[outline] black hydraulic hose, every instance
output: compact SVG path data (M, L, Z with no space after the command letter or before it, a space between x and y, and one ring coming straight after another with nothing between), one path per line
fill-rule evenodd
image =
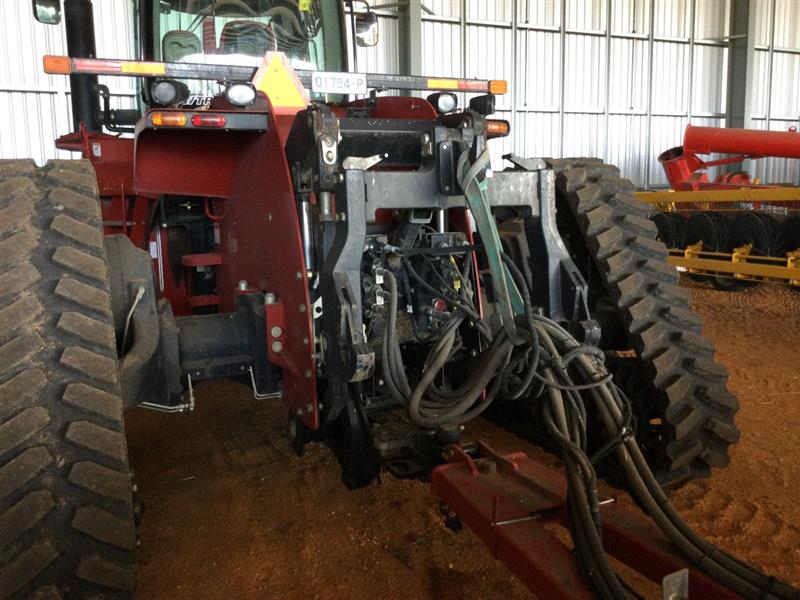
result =
M674 543L697 564L721 582L747 597L758 598L782 598L795 600L800 597L798 590L772 579L726 554L698 536L679 516L661 490L634 440L628 438L617 450L632 489L640 503ZM617 403L620 398L604 386L590 389L609 435L615 435L624 424L624 415ZM577 360L587 378L597 376L597 368L586 355L580 355ZM577 342L557 325L554 331L561 340L574 347L578 346Z
M602 585L595 585L595 590L601 597L618 598L629 598L627 590L622 586L609 563L601 542L599 532L599 523L591 512L590 505L586 500L587 491L577 471L577 467L571 456L565 454L565 465L569 488L575 501L573 507L580 534L577 538L576 542L586 543L599 577L602 579ZM566 414L562 396L559 390L549 386L548 395L556 428L564 435L568 429ZM549 381L554 381L553 372L549 369L545 369L544 376Z
M515 400L523 396L529 389L532 381L536 374L539 364L541 350L538 337L535 330L534 315L529 288L521 272L508 255L501 253L501 257L521 294L524 306L526 324L531 334L531 349L532 355L528 362L528 366L516 390L507 395L509 400Z
M617 449L635 495L659 525L682 551L714 577L746 597L754 597L796 599L798 592L789 586L771 579L725 554L695 534L680 518L671 506L655 480L635 442L628 435ZM564 354L575 353L570 362L575 361L587 380L604 380L601 374L601 367L593 361L599 358L591 353L579 351L580 345L562 328L548 319L539 318L540 323L545 333L544 339L549 339L548 333L554 335L560 346L566 346ZM619 407L623 398L611 385L594 385L589 390L606 424L606 428L610 436L616 436L627 422L625 411ZM556 371L568 388L574 387L569 376L563 368L563 361L554 361ZM574 460L572 456L576 450L565 447L565 459ZM585 533L582 526L580 531L575 532L579 539ZM548 389L554 390L553 381L548 379ZM557 356L557 351L551 348L548 353ZM573 403L571 410L575 410L578 405ZM596 578L590 577L596 587ZM679 521L680 527L676 526L675 520ZM700 542L699 547L693 542Z

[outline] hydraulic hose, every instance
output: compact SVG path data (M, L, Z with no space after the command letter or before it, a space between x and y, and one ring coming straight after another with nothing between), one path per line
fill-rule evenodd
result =
M614 452L625 473L632 495L670 540L697 566L743 597L762 600L800 600L800 591L765 574L734 558L698 535L678 514L658 484L632 434L635 427L629 400L615 385L603 363L605 354L598 348L582 345L557 323L536 312L532 306L530 289L522 273L509 257L500 252L501 260L522 298L524 314L517 317L510 332L507 323L494 333L481 318L468 292L469 264L460 273L463 285L460 293L450 286L432 261L427 262L444 289L438 289L423 278L408 259L404 264L407 273L423 289L445 299L454 309L439 328L415 384L410 383L397 336L398 287L396 279L389 269L379 269L387 285L384 294L388 299L381 351L382 371L386 389L392 398L405 404L411 421L420 427L433 428L463 423L482 413L499 394L508 402L523 398L541 398L543 425L562 452L568 485L567 516L580 566L599 598L629 599L638 597L615 573L603 549L595 464ZM479 354L468 376L453 390L446 385L445 367L461 346L459 331L468 318L489 346ZM588 402L594 407L606 437L591 457L587 453Z

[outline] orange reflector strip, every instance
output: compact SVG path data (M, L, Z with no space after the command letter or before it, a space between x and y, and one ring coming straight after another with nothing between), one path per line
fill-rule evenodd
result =
M132 62L122 62L120 70L121 73L143 75L164 75L166 72L166 66L164 63L154 62Z
M510 132L510 123L505 120L490 120L486 119L486 132L487 138L506 137Z
M43 58L44 69L45 73L54 74L70 74L72 70L69 57L61 56L45 55Z
M507 81L503 80L489 80L489 92L496 95L501 95L507 93Z
M428 88L433 89L450 89L455 90L459 89L458 80L450 79L428 79L427 84Z
M225 127L227 121L225 115L213 114L194 114L191 119L192 125L196 127L212 127L221 128Z
M153 112L150 117L153 126L177 126L181 127L186 125L188 121L186 114L179 112Z

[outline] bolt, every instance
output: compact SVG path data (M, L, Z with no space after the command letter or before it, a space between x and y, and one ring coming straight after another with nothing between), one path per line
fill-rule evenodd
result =
M327 151L325 156L327 161L332 161L334 157L333 152L329 150L330 151Z
M281 352L283 348L283 344L279 341L274 341L272 344L271 349L272 347L273 352L277 353Z
M448 149L448 145L447 143L443 143L441 146L442 151L443 150L447 150Z
M311 369L305 369L304 374L306 378L310 378L312 377L312 373Z
M302 407L301 407L296 410L298 416L302 416L304 412Z
M268 293L265 293L264 301L265 299L265 304L276 304L277 302L277 298L275 294L270 292L266 292Z
M309 338L304 336L302 341L305 346L309 345Z
M269 212L267 214L267 220L268 222L272 222L272 214L273 213Z
M449 192L450 191L450 187L448 186L444 186L444 188L443 188L445 192Z
M296 278L298 279L302 279L302 272L298 271L296 273Z
M313 411L313 405L310 403L306 405L307 412L312 413Z
M274 337L279 337L283 334L281 327L277 326L275 326L271 328L271 335Z
M299 307L299 312L301 313L305 313L306 311L306 305L304 304L300 304Z
M343 182L344 180L344 175L340 173L337 177L337 179L339 182Z
M242 291L246 291L249 287L248 281L244 280L240 280L238 283L238 289Z

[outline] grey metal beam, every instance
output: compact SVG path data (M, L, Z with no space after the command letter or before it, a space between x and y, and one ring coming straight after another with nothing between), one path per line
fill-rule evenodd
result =
M732 0L731 5L729 44L727 103L727 110L726 121L727 127L740 128L748 128L752 126L753 83L755 52L755 33L756 11L759 7L764 8L764 4L754 0Z
M398 9L399 22L398 33L398 49L400 73L406 75L422 75L422 0L406 0Z

